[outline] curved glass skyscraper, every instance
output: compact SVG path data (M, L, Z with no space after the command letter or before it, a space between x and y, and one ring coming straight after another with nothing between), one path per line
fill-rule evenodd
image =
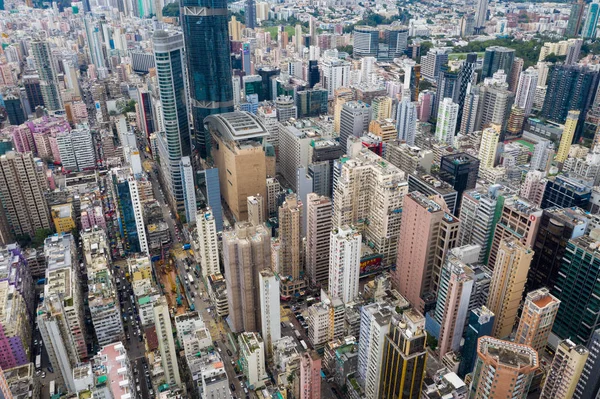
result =
M227 13L227 0L180 0L181 7L180 12L185 41L185 45L188 62L188 71L190 82L190 93L193 119L197 145L201 156L205 158L210 155L210 138L208 132L204 128L203 120L208 115L234 111L233 93Z

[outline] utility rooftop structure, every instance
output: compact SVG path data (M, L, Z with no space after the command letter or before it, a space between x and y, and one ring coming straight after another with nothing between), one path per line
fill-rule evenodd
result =
M233 112L208 116L204 121L205 125L213 125L212 132L217 132L226 141L240 141L252 139L261 139L270 135L262 123L251 113L240 111Z

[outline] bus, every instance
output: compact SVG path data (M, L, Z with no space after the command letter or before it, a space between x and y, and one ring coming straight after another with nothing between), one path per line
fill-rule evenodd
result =
M294 332L297 338L300 339L301 336L298 330L294 330Z
M35 364L36 370L41 370L41 354L38 354L36 357Z
M307 350L307 345L305 341L304 340L300 340L300 342L302 346L304 349L305 350Z
M51 380L49 384L49 395L50 397L54 396L56 392L55 387L55 380Z
M188 272L188 277L190 285L191 284L195 283L194 282L192 275L189 273Z

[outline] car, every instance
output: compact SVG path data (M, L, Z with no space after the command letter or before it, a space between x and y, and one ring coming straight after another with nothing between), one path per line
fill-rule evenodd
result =
M235 391L236 389L234 384L232 382L230 385L231 391Z
M48 369L47 367L48 372L53 373L53 368L49 366Z
M137 392L141 392L141 389L139 385L138 384L136 388Z
M219 352L222 352L221 348L217 348Z
M42 379L46 377L46 373L44 371L43 373L42 371L41 376Z
M231 357L232 356L232 352L228 349L226 350L228 355Z
M128 340L129 342L130 338L130 334L127 334L126 336L126 340Z

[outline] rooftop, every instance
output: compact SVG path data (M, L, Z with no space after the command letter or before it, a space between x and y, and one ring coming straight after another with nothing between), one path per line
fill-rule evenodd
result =
M204 124L212 127L212 132L217 132L227 141L238 141L254 139L261 139L269 135L269 133L257 117L250 113L241 111L232 112L215 115L211 115L205 118Z
M500 363L511 368L534 367L538 367L538 354L536 350L527 345L517 344L512 342L486 336L480 338L478 344L478 352L489 355L494 358Z

